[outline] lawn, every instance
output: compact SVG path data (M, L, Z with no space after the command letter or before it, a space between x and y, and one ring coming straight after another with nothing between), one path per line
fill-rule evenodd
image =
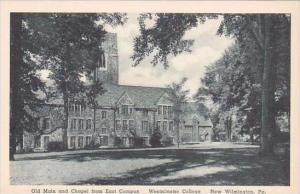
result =
M17 160L10 163L11 177L11 184L15 184L19 185L26 184L50 184L63 185L67 184L82 185L187 185L289 185L289 156L260 157L257 153L258 149L256 146L233 145L227 144L218 144L200 145L186 146L180 149L175 148L159 149L117 150L78 151L54 153L45 153L21 154L16 156Z

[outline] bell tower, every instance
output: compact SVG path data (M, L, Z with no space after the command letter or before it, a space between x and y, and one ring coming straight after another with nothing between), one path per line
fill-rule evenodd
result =
M106 33L104 41L103 41L101 46L102 48L102 52L99 52L99 59L97 63L97 67L94 73L95 78L100 81L106 83L118 84L119 80L119 64L118 57L117 38L117 34L115 33Z

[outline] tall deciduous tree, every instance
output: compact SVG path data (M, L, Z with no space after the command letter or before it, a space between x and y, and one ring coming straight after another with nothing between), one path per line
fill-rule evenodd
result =
M63 137L64 147L67 148L67 133L69 112L68 107L69 103L85 92L86 87L84 81L81 79L83 75L90 77L98 62L101 50L101 42L104 40L105 32L102 25L97 24L97 22L108 22L113 25L124 24L124 19L122 14L93 14L95 13L79 14L54 13L52 14L36 14L31 17L31 21L27 23L30 29L31 27L37 38L40 42L41 53L40 54L40 62L51 72L49 78L54 81L57 93L62 96L64 107L64 130Z
M187 78L183 78L179 83L175 83L175 82L167 86L169 92L170 92L169 96L170 96L169 100L173 103L174 124L175 129L177 137L177 146L179 147L180 138L180 134L179 130L180 130L179 126L181 118L183 111L183 107L184 103L186 103L188 99L188 96L189 90L185 90L184 87L185 82L186 84Z
M279 61L276 54L280 49L280 45L278 43L281 38L277 35L282 35L286 38L286 34L282 34L282 30L277 29L278 25L284 25L286 30L290 28L289 20L289 16L282 14L257 14L255 15L225 15L222 23L219 29L220 34L224 33L228 35L232 35L237 38L238 41L243 42L246 38L250 38L257 46L261 54L262 62L262 79L261 86L262 84L261 101L261 143L260 152L263 154L268 154L273 153L274 138L276 126L275 124L276 110L275 95L278 70L277 70ZM281 45L289 45L291 42L287 41ZM283 64L289 66L289 62Z
M15 151L16 143L15 139L17 134L23 134L22 131L29 124L24 124L21 119L28 115L24 108L24 104L32 105L37 100L36 95L33 90L37 91L43 89L43 85L36 73L37 70L46 69L50 71L50 79L54 81L56 93L60 95L63 99L64 105L64 130L63 139L65 147L67 147L68 107L70 101L80 94L81 95L87 90L81 78L85 75L89 77L92 73L99 58L99 54L101 50L99 47L104 38L105 32L100 24L105 24L116 25L123 24L126 20L125 14L114 13L112 14L93 14L95 13L83 14L35 13L25 13L21 14L12 14L11 21L11 105L11 121L10 136L11 160Z
M34 119L26 110L26 103L30 109L34 109L34 105L43 101L38 98L37 91L44 91L45 85L40 79L36 72L41 68L35 65L34 61L32 59L32 54L38 52L38 48L34 46L35 38L26 27L24 20L24 14L20 13L12 13L11 16L10 56L10 143L10 150L9 155L10 160L14 160L14 156L17 144L22 142L23 131L25 130L29 131L35 128L33 125Z

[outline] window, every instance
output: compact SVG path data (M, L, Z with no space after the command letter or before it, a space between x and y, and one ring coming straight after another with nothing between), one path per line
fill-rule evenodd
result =
M44 136L44 148L47 149L48 149L48 145L50 140L50 137L48 136Z
M68 109L69 107L69 112L72 113L81 113L86 110L86 106L84 102L82 101L83 102L76 101L78 102L69 102Z
M142 121L142 131L144 132L148 132L148 121Z
M86 128L87 130L91 129L91 124L92 126L91 121L91 119L87 119L86 122Z
M75 148L75 143L76 141L75 136L71 136L70 141L70 146L71 148Z
M120 120L116 120L116 130L121 130L121 124Z
M158 107L158 113L159 115L162 114L162 106L160 104Z
M106 127L102 127L101 132L103 134L107 134L107 128Z
M104 119L107 117L107 112L106 111L102 111L101 114L101 118Z
M99 53L99 57L97 63L97 67L102 70L105 70L107 67L107 56L103 50L101 49Z
M72 119L71 122L71 129L76 129L77 127L76 126L77 124L76 119Z
M128 105L122 105L122 110L121 110L123 115L128 115L128 107L129 109Z
M124 131L128 130L127 120L123 120L123 129Z
M84 120L83 119L79 119L78 122L79 123L78 126L79 130L85 129L84 128Z
M173 109L172 111L173 107L172 106L168 106L168 114L169 116L173 115Z
M44 118L43 123L43 129L50 129L50 118Z
M167 109L168 107L167 106L163 106L163 115L167 115Z
M50 119L48 118L44 118L43 123L43 129L49 129L50 127Z
M86 136L86 140L85 145L89 145L91 141L91 137L90 136Z
M80 111L79 110L80 108L78 104L75 104L75 111L76 113Z
M75 111L75 107L74 103L71 103L70 101L69 106L69 110L70 112L74 112Z
M79 148L83 148L83 136L79 136L78 139L78 146Z
M118 106L116 109L116 114L120 115L118 114L120 114L120 108Z
M161 122L159 121L157 121L157 129L160 130L161 128Z
M173 126L173 121L170 121L169 124L169 131L172 132L174 131Z
M129 130L134 130L134 120L129 120Z
M129 114L132 114L133 110L134 109L130 107L129 110Z
M41 137L39 136L40 137L36 137L35 142L35 147L41 147Z
M148 116L148 110L143 110L143 116L146 117Z
M167 121L163 121L163 131L166 131L167 129Z

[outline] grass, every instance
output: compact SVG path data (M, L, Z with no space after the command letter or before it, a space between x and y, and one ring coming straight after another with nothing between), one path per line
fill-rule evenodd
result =
M200 145L187 146L181 149L169 148L171 149L162 149L101 151L77 151L55 154L51 153L33 154L19 156L17 160L10 163L12 184L50 184L63 185L67 184L80 185L289 185L289 156L284 156L260 157L257 153L258 150L256 146L231 146L225 145L223 146L219 145L206 146L204 150Z

